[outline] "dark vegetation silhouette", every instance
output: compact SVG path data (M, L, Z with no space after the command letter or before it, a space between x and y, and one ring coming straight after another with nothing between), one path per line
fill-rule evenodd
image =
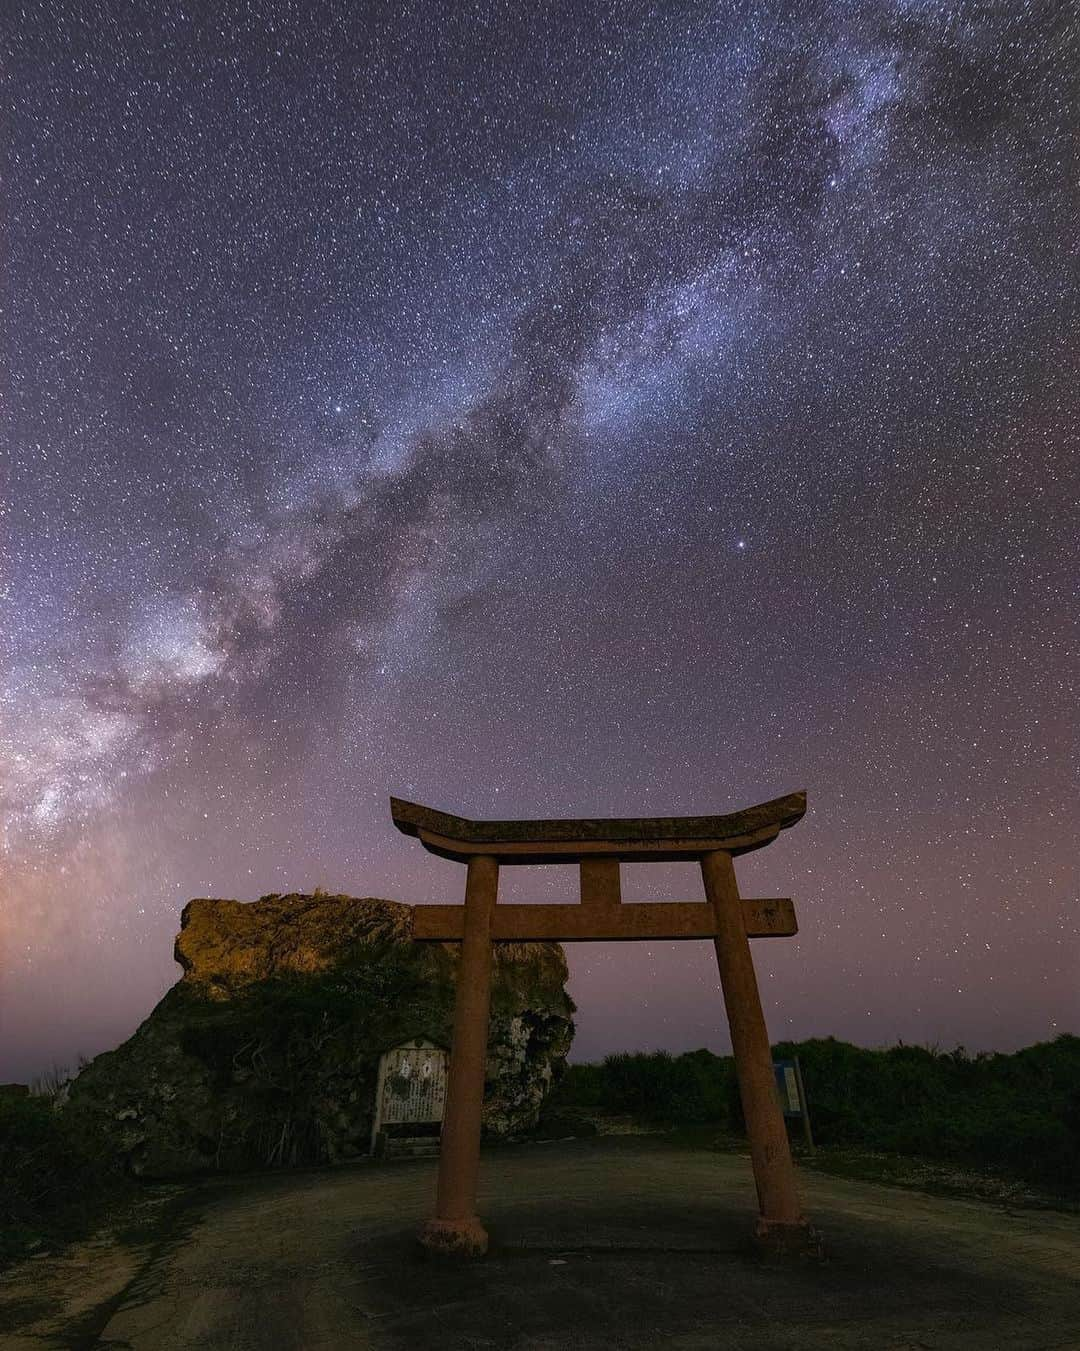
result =
M65 1110L62 1087L58 1092L37 1093L26 1097L0 1096L0 1263L81 1237L117 1205L130 1198L138 1188L134 1180L126 1176L120 1161L103 1138L86 1128L80 1114Z
M856 1147L939 1161L1020 1179L1062 1198L1080 1198L1080 1037L1065 1035L1011 1054L976 1054L905 1045L874 1051L831 1038L775 1045L776 1058L800 1057L817 1141L824 1151ZM76 1103L69 1104L58 1075L30 1096L0 1096L0 1262L76 1238L139 1194L139 1182L126 1175L118 1158ZM570 1065L546 1104L539 1134L582 1133L591 1114L626 1114L656 1128L710 1126L737 1136L743 1126L732 1059L700 1050L676 1056L664 1052L611 1054L602 1063ZM208 1025L226 1051L249 1028ZM321 1025L326 1007L296 1004L297 1019Z
M831 1038L774 1045L775 1058L800 1057L816 1142L822 1147L856 1148L924 1158L1017 1178L1063 1197L1080 1197L1080 1037L1065 1035L1011 1054L952 1052L901 1044L881 1051L862 1048ZM741 1134L743 1124L733 1060L700 1050L676 1056L664 1052L611 1055L599 1064L572 1065L546 1104L544 1130L552 1135L592 1112L622 1113L663 1127L709 1125Z

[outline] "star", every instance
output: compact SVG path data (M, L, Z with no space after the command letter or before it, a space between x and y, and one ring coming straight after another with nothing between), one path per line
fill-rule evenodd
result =
M13 209L5 223L6 389L0 577L0 808L5 944L34 954L33 979L5 992L2 1083L116 1044L161 992L184 897L289 890L313 860L341 888L411 900L447 885L390 826L386 797L396 790L476 818L725 812L806 786L811 810L749 877L796 901L801 941L768 991L779 1029L1002 1049L1076 1027L1075 844L1063 824L1075 792L1071 704L1080 456L1075 209L1080 31L1052 5L946 7L874 0L839 25L792 4L656 6L535 6L525 43L514 6L493 5L472 25L437 4L419 25L406 7L250 0L250 22L219 23L213 6L147 6L118 28L102 0L58 0L3 27L0 54L21 77L7 123ZM725 1047L705 952L627 949L603 957L569 949L581 1058L646 1045ZM96 978L78 991L66 975L91 961Z

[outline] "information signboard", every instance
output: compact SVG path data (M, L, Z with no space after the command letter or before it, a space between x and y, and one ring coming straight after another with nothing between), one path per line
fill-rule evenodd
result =
M777 1096L785 1118L801 1120L807 1148L812 1152L814 1147L803 1080L798 1058L788 1060L773 1061L773 1065Z

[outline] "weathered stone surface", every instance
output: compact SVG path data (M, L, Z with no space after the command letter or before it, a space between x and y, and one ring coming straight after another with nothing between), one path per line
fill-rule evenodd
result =
M216 1169L340 1160L368 1150L379 1055L383 1049L420 1034L450 1044L457 944L412 944L409 906L373 898L291 895L265 897L255 903L199 898L185 907L174 953L185 973L126 1044L93 1060L72 1085L71 1101L107 1130L136 1173L152 1176ZM565 1062L573 1033L565 958L555 943L496 945L484 1121L486 1132L504 1136L532 1127L550 1082Z

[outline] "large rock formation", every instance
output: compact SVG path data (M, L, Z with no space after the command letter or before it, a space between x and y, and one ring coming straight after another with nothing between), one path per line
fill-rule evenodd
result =
M410 937L410 907L389 901L342 896L272 895L253 903L208 899L192 900L184 910L174 953L185 973L126 1044L95 1059L73 1083L70 1103L111 1136L134 1172L152 1176L201 1170L344 1159L368 1151L379 1057L383 1050L421 1034L449 1045L458 945L414 944ZM564 954L557 943L496 944L484 1130L502 1136L532 1127L552 1077L564 1064L573 1033Z

